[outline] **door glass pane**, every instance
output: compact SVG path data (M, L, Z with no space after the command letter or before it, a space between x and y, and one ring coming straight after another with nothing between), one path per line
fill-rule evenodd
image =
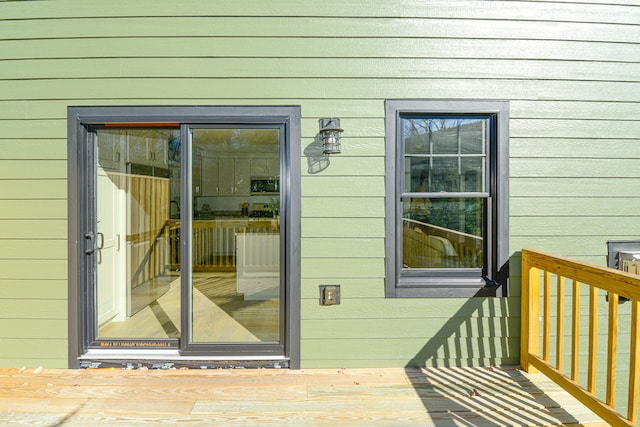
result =
M180 329L179 229L179 155L179 130L170 128L106 128L97 130L98 161L97 174L97 256L96 319L98 339L155 339L178 338Z
M406 268L483 268L483 211L486 198L410 198L403 200L403 263Z
M193 129L192 134L192 210L193 214L192 231L191 336L194 343L250 342L280 342L281 319L280 241L280 130L259 128L216 128L212 129Z

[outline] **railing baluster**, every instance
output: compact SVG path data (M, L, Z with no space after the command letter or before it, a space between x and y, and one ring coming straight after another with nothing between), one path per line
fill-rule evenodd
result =
M551 318L550 307L551 295L550 276L550 272L546 271L544 273L544 284L543 307L544 312L543 323L543 360L549 363L550 357L550 326Z
M598 311L597 298L598 292L597 288L590 286L589 291L589 339L588 362L588 367L587 390L595 395L597 363L597 350L598 318Z
M572 345L571 368L571 379L576 382L578 382L579 363L579 347L580 325L580 282L572 279L573 291L572 318Z
M564 312L565 296L564 279L561 275L557 275L557 307L556 314L557 318L556 339L556 367L560 372L564 372Z
M618 321L618 295L614 293L609 293L609 308L608 331L608 348L607 381L606 402L609 406L614 407L615 401L616 376L617 354L617 343Z
M630 355L630 362L628 404L628 418L633 424L637 424L638 420L638 399L640 383L640 323L640 301L636 300L632 300L631 334Z

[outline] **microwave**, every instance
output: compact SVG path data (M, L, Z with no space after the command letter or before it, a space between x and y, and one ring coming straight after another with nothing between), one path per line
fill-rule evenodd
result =
M280 188L279 181L279 177L252 177L250 180L250 190L252 195L274 194L278 194Z

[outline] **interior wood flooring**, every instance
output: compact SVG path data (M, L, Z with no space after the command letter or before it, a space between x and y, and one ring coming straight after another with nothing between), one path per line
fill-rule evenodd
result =
M599 418L541 374L527 375L513 368L359 369L290 370L284 369L186 370L123 370L107 369L87 370L19 369L0 369L0 426L34 425L55 426L259 426L415 426L428 427L559 426L606 426Z
M198 342L234 342L279 341L280 333L280 305L278 299L260 300L245 300L242 294L236 292L236 272L195 272L193 276L193 339ZM171 280L171 285L168 291L126 320L121 322L110 321L99 329L100 339L111 339L120 338L127 339L140 338L153 339L178 338L180 333L180 289L179 276L175 275Z

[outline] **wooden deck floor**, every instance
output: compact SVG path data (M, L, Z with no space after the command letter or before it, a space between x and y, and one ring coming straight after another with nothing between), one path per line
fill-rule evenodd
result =
M516 369L484 368L400 369L279 370L275 369L195 370L64 370L24 369L0 369L0 425L79 426L134 426L157 425L198 426L318 426L529 426L572 425L604 426L598 418L540 374L528 376Z

